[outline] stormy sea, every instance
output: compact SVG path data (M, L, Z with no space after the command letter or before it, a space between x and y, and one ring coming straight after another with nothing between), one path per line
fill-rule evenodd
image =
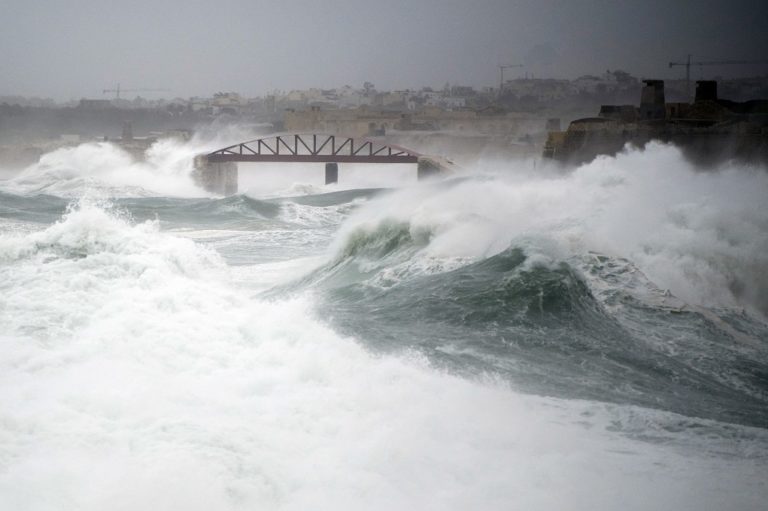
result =
M240 165L240 194L221 198L197 188L190 177L192 156L203 149L203 142L160 141L141 163L107 142L54 150L26 169L0 176L0 510L424 510L765 510L768 502L768 171L733 163L700 172L673 147L654 143L563 172L522 161L482 161L465 173L417 183L414 168L341 166L338 185L322 185L322 165Z

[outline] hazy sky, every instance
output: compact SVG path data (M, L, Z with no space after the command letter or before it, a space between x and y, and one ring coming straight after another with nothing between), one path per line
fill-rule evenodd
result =
M683 77L683 68L668 69L668 62L693 54L695 59L768 59L768 1L658 0L634 1L582 0L269 0L167 0L1 0L0 12L0 95L15 94L49 96L61 100L103 96L102 89L114 87L119 82L123 88L168 88L161 96L209 96L215 91L232 90L251 96L278 89L338 86L348 84L358 87L370 80L380 89L441 86L445 83L479 86L498 84L498 64L525 63L525 68L506 71L509 78L528 73L540 77L570 77L620 68L642 77ZM693 77L768 74L768 64L748 66L720 66L693 69Z

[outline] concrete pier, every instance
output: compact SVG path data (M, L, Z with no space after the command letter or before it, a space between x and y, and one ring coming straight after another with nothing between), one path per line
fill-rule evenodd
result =
M418 160L417 167L417 178L419 181L437 176L443 173L447 170L443 165L435 159L421 156Z
M325 184L332 184L338 182L338 163L325 163Z
M194 161L194 169L192 173L192 177L196 185L210 192L228 196L236 194L238 190L238 170L236 162L219 162L213 163L209 161L205 155L198 155Z

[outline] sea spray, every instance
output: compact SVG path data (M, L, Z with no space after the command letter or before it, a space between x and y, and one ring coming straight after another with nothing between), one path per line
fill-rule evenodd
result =
M333 250L338 251L353 230L381 222L401 221L416 229L430 229L434 235L422 255L440 257L489 257L509 247L515 239L535 239L558 259L593 251L631 260L659 286L692 303L709 306L746 307L765 316L768 312L764 290L768 288L768 239L768 173L763 169L727 167L720 172L697 172L674 147L652 143L644 151L629 150L613 158L606 157L562 175L524 173L521 179L513 167L500 169L493 177L411 187L370 201L342 225Z
M5 223L35 217L30 227L0 231L0 507L11 509L308 509L511 509L761 509L766 501L767 429L748 425L751 411L764 408L764 327L748 309L747 294L718 296L715 281L708 281L718 303L737 306L705 309L757 342L737 343L710 320L672 301L678 289L644 275L643 245L655 246L674 274L690 279L687 267L670 254L691 252L691 244L680 243L669 253L644 230L632 230L635 220L610 213L611 197L621 202L655 178L642 170L657 150L668 160L683 197L698 178L668 147L628 154L556 178L484 176L372 195L345 211L356 194L283 198L307 208L342 208L341 213L264 206L239 199L119 198L111 208L87 200L59 218L46 197L22 197L3 214ZM711 222L744 222L724 250L741 262L758 259L743 237L761 225L762 211L750 209L750 198L763 191L761 174L737 173L746 198L729 210L716 197L704 222L687 229L690 238L720 239ZM562 375L576 372L596 390L619 389L623 400L597 392L586 400L555 397L489 366L519 366L543 377L554 374L538 344L556 340ZM701 395L680 395L680 402L703 399L690 409L664 400L677 389L661 378L657 386L633 387L632 377L650 369L634 363L652 350L663 371L678 370L702 384ZM362 263L370 266L340 287L330 278L266 295L255 293L248 279L284 285L302 274L352 268ZM401 227L393 251L356 250L341 258L355 231L374 240L390 222ZM600 357L600 350L610 350L613 384L605 384L606 373L585 371L568 347ZM708 406L716 416L722 388L745 397L728 401L739 421L712 420L694 412ZM337 307L328 307L333 290L347 285L369 294L355 303L341 297ZM382 334L431 344L432 352L415 343L383 351L376 344ZM342 326L345 306L356 313L363 327L353 333ZM485 367L443 363L455 355L487 361ZM379 277L402 264L409 268L383 284ZM203 221L212 214L228 221L226 231ZM655 194L650 186L645 198L629 211L643 211ZM706 308L706 294L691 293L691 302ZM400 307L400 324L380 320ZM330 247L333 221L344 222ZM640 389L645 406L628 404ZM431 320L429 308L443 311L442 321ZM352 306L373 306L368 317ZM649 224L664 227L663 214ZM628 337L600 336L605 330Z
M30 195L41 193L70 198L78 198L84 193L101 192L104 196L119 197L166 196L179 197L205 197L211 195L195 185L191 177L195 155L206 153L253 136L253 131L244 127L232 126L225 130L204 135L195 135L189 140L172 137L162 138L150 145L142 158L136 159L117 144L110 142L89 142L69 147L63 147L42 155L37 163L31 165L10 179L2 183L2 189L13 193Z
M587 165L568 175L492 177L456 180L410 188L371 200L352 213L330 248L329 262L298 284L319 291L318 309L340 331L364 340L371 349L388 353L414 348L441 367L468 375L498 373L529 392L572 398L597 399L655 407L685 414L759 426L768 426L766 372L768 327L762 298L768 266L767 212L758 205L768 193L768 180L762 170L724 168L723 173L697 173L674 148L652 144L645 152L631 151Z
M31 252L4 265L4 310L14 309L2 318L2 413L0 499L7 508L47 509L61 504L82 509L132 509L159 505L192 509L258 507L264 509L422 507L507 509L511 503L529 509L548 509L562 501L577 509L623 505L630 509L659 508L707 509L731 502L746 510L755 506L765 457L763 432L620 408L522 396L502 382L476 382L436 371L418 357L372 357L358 342L340 336L316 320L306 299L266 302L251 299L222 280L220 262L207 251L186 240L159 233L149 224L132 225L94 206L81 206L52 228L27 237L21 243L47 253L43 263ZM688 422L694 430L707 428L705 440L671 429L658 431L667 447L632 439L621 431L636 426L635 413L656 424ZM718 442L732 453L727 465L706 453ZM740 435L739 448L728 447L733 434ZM643 500L626 499L629 494L643 494Z

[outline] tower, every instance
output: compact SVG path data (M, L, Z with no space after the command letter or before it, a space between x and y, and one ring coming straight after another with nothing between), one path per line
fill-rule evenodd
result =
M643 80L644 86L641 93L640 115L642 119L664 119L666 116L665 107L664 80Z

